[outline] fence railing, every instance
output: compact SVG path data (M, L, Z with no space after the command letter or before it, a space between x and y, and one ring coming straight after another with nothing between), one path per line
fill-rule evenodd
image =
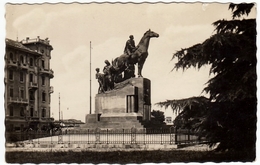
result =
M65 129L59 130L55 132L47 131L49 132L36 132L32 131L28 132L14 132L10 133L6 132L6 142L16 142L21 141L30 143L49 144L49 143L54 144L59 144L63 143L70 144L171 144L177 144L198 143L206 140L203 138L199 138L195 133L190 130L178 129L137 129L133 128L131 129L123 129L113 130L105 129L107 130L93 129L78 130L74 129Z

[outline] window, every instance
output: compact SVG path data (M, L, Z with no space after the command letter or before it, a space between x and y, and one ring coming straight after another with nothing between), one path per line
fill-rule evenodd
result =
M42 101L45 102L46 100L46 94L43 90L42 95Z
M45 85L45 77L46 76L42 75L42 85Z
M10 88L10 97L13 97L13 88Z
M29 63L30 66L33 66L33 58L30 58Z
M20 107L20 116L22 116L23 118L24 114L24 107Z
M42 108L42 117L46 117L46 109L44 108Z
M13 107L14 106L10 106L9 109L10 113L9 111L10 115L9 113L10 116L14 116Z
M9 79L12 80L13 80L13 76L14 78L13 74L13 70L9 70Z
M33 82L33 74L31 72L29 75L29 82Z
M24 61L24 58L22 54L20 57L20 61L23 65Z
M10 53L9 56L11 61L14 61L14 57L13 53Z
M34 100L34 91L30 90L29 93L29 98L31 101Z
M20 89L20 98L23 99L24 97L24 89Z
M30 116L33 117L33 112L34 110L32 106L30 109Z
M22 71L20 73L20 82L23 82L24 80L24 75Z
M42 60L42 68L45 69L45 62L46 61Z

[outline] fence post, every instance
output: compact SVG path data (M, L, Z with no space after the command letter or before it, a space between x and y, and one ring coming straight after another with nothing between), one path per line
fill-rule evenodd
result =
M51 136L51 147L52 145L53 141L52 143L52 139L53 133Z
M37 136L38 142L38 144L40 144L39 140L41 136L41 133L39 136L40 131L38 132L37 130L38 138Z
M136 132L135 128L131 128L131 143L136 143Z
M188 143L190 143L190 129L188 129Z
M58 144L63 143L63 141L62 130L60 128L58 138Z
M178 144L177 131L177 127L175 127L175 144Z
M29 129L29 143L31 143L32 145L33 141L31 136L32 134L30 130Z
M107 145L108 143L108 128L106 132L107 136Z
M71 145L70 144L70 128L67 133L68 135L68 145ZM68 146L68 147L69 147L70 146Z
M170 127L170 146L173 142L174 140L173 136L174 138L174 129L172 133L172 128L174 127Z
M97 127L95 133L96 139L96 143L100 143L100 131Z
M162 139L162 135L163 131L161 126L161 146L163 144Z
M125 133L123 128L123 130L123 145L124 143L124 135Z
M89 143L89 128L88 130L88 145Z
M144 146L146 144L145 141L146 129L146 128L143 129L144 141Z

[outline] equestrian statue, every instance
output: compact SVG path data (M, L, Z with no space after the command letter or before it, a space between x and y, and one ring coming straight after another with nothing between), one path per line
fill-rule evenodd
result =
M159 36L160 35L154 32L149 29L149 30L145 32L138 45L135 48L134 44L131 47L131 51L127 50L127 45L131 45L129 43L134 43L133 36L134 35L130 35L130 40L127 41L125 49L123 54L113 60L112 61L112 65L110 65L109 61L105 60L106 65L103 70L104 74L99 73L99 68L97 68L96 79L98 79L99 84L99 88L98 93L103 93L106 91L113 90L115 82L116 83L118 83L130 78L135 77L134 73L135 71L135 64L138 64L138 77L143 77L142 74L142 69L145 61L148 56L148 50L150 39L154 37L158 38ZM124 73L124 77L123 78L122 73Z
M158 38L159 36L160 35L154 32L149 29L149 30L145 32L139 43L136 47L135 51L129 55L126 53L125 53L120 56L116 58L112 61L112 65L115 71L116 76L125 71L129 70L130 68L131 67L137 63L138 65L138 77L143 77L142 74L142 69L145 61L148 56L148 50L150 39L154 37Z

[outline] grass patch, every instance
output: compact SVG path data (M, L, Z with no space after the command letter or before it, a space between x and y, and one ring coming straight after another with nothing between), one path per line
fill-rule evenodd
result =
M71 151L63 152L59 151L59 152L6 152L5 158L7 163L37 163L35 164L44 163L92 163L96 164L101 163L108 163L112 164L117 163L123 164L130 163L163 163L186 162L251 162L255 160L255 153L230 152L226 152L218 153L211 151L190 151L178 150L166 151L156 150L154 151L123 151L103 152L89 151L75 152Z

